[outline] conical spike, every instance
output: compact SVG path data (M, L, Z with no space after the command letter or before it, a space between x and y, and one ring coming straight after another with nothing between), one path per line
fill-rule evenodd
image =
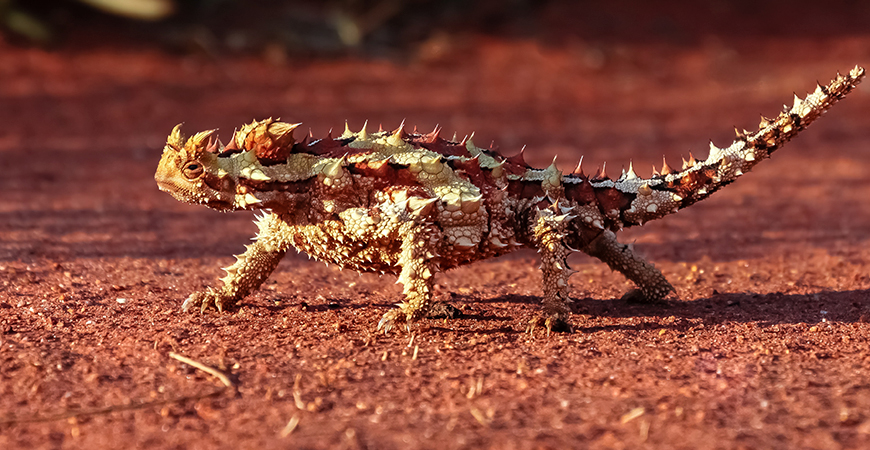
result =
M511 163L516 164L522 167L529 167L527 163L524 160L524 152L527 146L523 146L520 151L516 154L510 157L506 158L506 162L507 161Z
M379 133L384 131L383 128L383 127L382 123L379 123L378 131Z
M690 166L688 162L685 158L681 156L682 161L682 165L681 170L685 170Z
M442 129L437 125L436 125L435 129L430 133L426 137L428 142L433 143L437 142L441 139L440 134Z
M207 146L211 144L211 138L218 129L208 130L199 132L192 136L188 138L187 143L186 141L185 146L189 151L194 149L197 153L202 151L202 148L204 144Z
M583 157L582 155L576 167L571 173L576 175L585 176L585 175L582 168Z
M405 120L403 119L399 126L392 134L402 138L405 136L404 128L405 124Z
M358 140L368 140L369 137L366 129L367 127L367 120L366 120L357 136Z
M238 141L238 130L234 130L233 134L231 137L229 144L226 145L223 150L224 152L232 150L239 150Z
M793 109L799 107L802 103L803 101L796 93L794 94Z
M324 168L323 172L327 177L336 178L342 175L343 171L342 167L346 162L346 158L347 154L346 154L340 158L333 163L328 166Z
M596 174L591 178L594 180L604 180L609 178L606 173L606 162L604 162L601 167L597 169Z
M282 122L274 122L269 124L267 129L269 134L274 135L273 139L289 138L292 142L293 138L293 131L303 123L297 123L293 124Z
M772 121L768 118L763 115L762 114L760 120L759 124L759 128L762 129L766 128L770 126Z
M464 144L467 148L472 147L476 147L476 146L473 142L474 132L473 132L463 140L462 144Z
M652 165L652 175L653 177L660 176L660 174L655 166L656 165Z
M668 175L675 172L675 171L667 162L665 157L663 155L663 165L661 171L661 175Z
M633 164L631 160L630 163L628 171L626 174L625 179L629 180L638 178L638 177L633 168Z
M689 159L688 163L692 166L696 165L697 164L697 160L694 157L691 151L689 153Z
M184 142L183 137L181 133L181 128L183 124L179 123L173 128L171 132L167 138L167 144L177 149L183 148Z
M211 153L218 153L219 149L223 147L219 139L215 139L213 135L209 136L205 151Z
M387 142L392 145L399 147L405 145L404 138L406 135L404 131L404 120L393 134L388 138Z

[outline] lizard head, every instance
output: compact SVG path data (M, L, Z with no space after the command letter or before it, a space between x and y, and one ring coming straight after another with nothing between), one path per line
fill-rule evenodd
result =
M218 210L233 210L234 182L222 174L217 152L220 145L213 137L216 130L203 131L190 137L185 141L181 133L181 123L173 129L168 138L155 176L159 189L170 194L180 201L197 204L204 204Z
M256 209L267 207L262 199L276 197L276 193L261 187L273 180L264 172L273 172L265 166L282 162L286 163L294 143L292 132L299 124L289 124L269 119L245 125L235 133L230 144L223 146L214 136L216 130L201 131L186 139L182 136L180 124L175 127L168 137L155 177L159 188L181 201L194 204L203 204L211 208L223 211L243 209ZM282 198L288 196L290 189L286 186L277 186L283 189Z

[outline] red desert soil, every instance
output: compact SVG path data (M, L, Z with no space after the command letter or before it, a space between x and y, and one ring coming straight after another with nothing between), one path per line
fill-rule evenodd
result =
M403 120L427 130L437 124L485 144L494 139L507 154L526 146L529 163L546 166L556 154L560 168L570 171L582 154L589 171L606 160L612 173L631 162L646 176L665 154L673 166L690 150L703 158L710 138L720 146L731 142L734 127L754 128L759 114L775 115L784 103L858 64L870 64L870 33L810 33L815 18L810 10L791 30L764 33L765 20L755 19L755 33L668 39L541 40L469 33L457 39L437 37L407 59L293 58L278 66L259 57L178 55L144 43L68 43L52 51L0 44L0 448L666 448L860 448L870 441L870 196L870 85L864 86L755 171L708 200L677 214L620 235L659 267L677 288L679 298L664 305L629 304L618 300L631 284L592 258L573 256L576 333L528 336L521 331L541 300L536 254L526 251L439 275L437 295L465 312L459 320L423 320L414 339L403 333L380 336L373 332L379 317L401 297L394 278L338 270L291 253L263 288L230 313L181 314L180 303L190 292L212 284L255 232L250 213L225 214L179 203L157 189L152 177L166 134L182 120L188 132L220 126L225 142L234 126L269 115L306 123L316 135L367 119L393 127ZM171 351L228 373L236 388L225 388L217 378L169 356Z

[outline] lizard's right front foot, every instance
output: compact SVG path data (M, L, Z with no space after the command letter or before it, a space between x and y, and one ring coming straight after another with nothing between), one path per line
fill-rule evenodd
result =
M204 312L208 309L213 307L222 313L225 308L231 308L235 303L232 298L209 287L205 291L195 292L190 295L182 304L182 311L187 312L198 307L200 312Z

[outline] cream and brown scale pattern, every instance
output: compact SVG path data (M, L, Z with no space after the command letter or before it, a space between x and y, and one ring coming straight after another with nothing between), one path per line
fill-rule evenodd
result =
M421 319L431 307L434 276L441 271L529 246L541 253L543 311L529 322L529 331L541 324L548 330L570 328L569 268L566 259L571 252L580 251L597 258L638 285L628 296L651 301L664 299L673 289L661 272L616 239L617 231L663 217L701 200L741 176L806 127L862 81L864 70L858 66L802 99L798 97L774 119L763 118L758 130L738 132L736 140L725 149L710 145L709 155L702 161L690 156L678 171L665 164L649 178L640 177L631 166L616 179L609 178L603 167L587 176L580 167L565 175L553 164L543 170L529 167L521 152L507 158L494 149L475 146L473 138L444 140L438 127L430 133L407 131L403 125L392 131L346 130L340 136L315 139L310 134L299 141L293 134L299 125L269 119L250 123L237 130L228 146L214 139L214 129L183 138L178 125L169 136L155 178L160 189L185 202L201 204L221 211L262 210L255 242L228 268L220 286L191 294L183 304L184 309L230 308L262 284L291 246L319 260L359 271L395 274L404 287L404 302L384 315L377 328L385 331Z

